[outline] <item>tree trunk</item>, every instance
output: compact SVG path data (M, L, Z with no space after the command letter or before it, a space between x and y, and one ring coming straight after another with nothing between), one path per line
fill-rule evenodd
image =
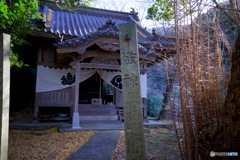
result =
M168 103L171 96L173 85L175 79L173 78L171 78L167 80L166 92L164 93L164 97L162 105L162 109L160 110L158 119L160 120L160 119L162 120L166 118L167 111L166 107L167 108Z
M236 49L232 56L231 63L231 75L228 86L228 90L222 114L223 119L222 126L219 133L216 136L220 138L219 141L223 141L219 149L222 151L228 151L232 152L236 151L236 152L240 153L240 138L239 140L240 134L240 126L239 128L240 122L240 34L239 34L235 45Z

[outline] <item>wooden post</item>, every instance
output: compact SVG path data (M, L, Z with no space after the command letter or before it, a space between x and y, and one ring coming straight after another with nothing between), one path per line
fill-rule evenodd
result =
M138 43L137 39L136 26L135 22L128 23L119 25L119 39L120 43L121 63L121 68L123 76L123 96L124 116L125 128L126 150L126 155L128 160L134 160L132 159L141 160L145 160L145 150L144 133L143 124L142 105L140 85L140 81L139 74L140 76L139 62Z
M8 145L9 125L9 96L10 90L9 92L10 84L10 35L5 34L1 33L0 36L0 91L0 101L1 105L0 110L0 129L1 127L0 148L1 149L0 158L2 160L7 160L8 154Z
M71 62L70 64L75 70L75 90L74 95L75 93L74 97L75 95L74 104L74 109L72 119L72 128L74 129L78 129L82 128L80 126L80 119L78 107L79 105L79 85L80 81L79 77L80 73L80 62L76 60L76 61Z

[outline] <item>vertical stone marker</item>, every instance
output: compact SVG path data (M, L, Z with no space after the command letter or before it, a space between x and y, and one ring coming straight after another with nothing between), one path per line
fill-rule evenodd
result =
M10 35L8 35L0 33L0 104L1 102L0 111L0 122L1 122L0 126L1 130L0 135L1 133L0 142L0 150L1 148L0 159L3 160L7 160L8 152L8 143L9 123L9 98L10 78Z
M126 151L127 160L145 160L145 147L144 136L143 123L142 104L140 88L140 81L139 74L140 76L139 62L138 43L136 29L136 23L134 22L119 25L119 41L120 45L121 63L121 67L123 79L123 85L122 89L123 93L124 118L125 126Z

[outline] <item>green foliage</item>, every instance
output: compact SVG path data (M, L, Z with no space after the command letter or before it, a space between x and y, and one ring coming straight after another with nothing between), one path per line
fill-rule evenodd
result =
M37 12L38 6L38 1L36 0L34 1L30 0L13 0L8 2L2 1L0 3L0 13L1 11L0 18L0 22L1 20L0 27L0 32L3 32L11 35L11 38L14 44L20 44L24 43L24 39L20 37L26 33L26 28L28 28L33 27L30 20L34 18L41 18L41 14Z
M20 45L27 44L26 40L25 42L25 37L30 29L34 29L35 26L31 23L33 19L42 19L41 15L38 11L37 13L38 5L38 0L1 0L0 3L0 33L6 33L10 35L11 35L11 53L10 51L11 57L10 55L11 61L11 66L15 66L20 67L26 66L19 58L18 54L13 52L14 45ZM90 4L90 0L66 0L62 1L60 0L61 5L62 4L66 7L70 6L75 7L80 5L85 6L89 6ZM48 0L48 2L56 2L56 0Z
M164 20L169 21L173 19L174 17L174 1L172 0L153 0L154 4L148 9L147 18L147 19L158 20Z
M158 117L161 109L162 109L163 92L167 91L166 90L167 81L167 77L172 77L171 76L168 72L168 76L167 76L166 69L168 68L169 71L168 63L165 63L163 62L158 64L150 66L147 71L148 79L147 84L148 82L148 102L147 100L148 106L148 116Z
M69 6L74 6L72 7L76 6L74 7L79 6L90 6L90 0L66 0L66 4Z
M31 23L31 19L40 18L41 18L41 14L37 12L38 6L38 0L33 0L35 1L29 0L11 0L5 1L1 0L0 3L0 22L1 20L0 27L0 32L2 33L6 33L10 35L11 35L11 53L10 51L11 57L11 66L16 66L20 67L25 66L23 62L19 60L18 54L13 52L13 48L15 44L20 45L28 43L24 40L24 37L29 29L34 27Z
M58 0L60 1L56 0L42 0L42 2L56 2L57 6L58 4L60 8L61 6L61 9L68 9L70 7L86 6L85 7L92 5L89 3L94 0Z
M147 111L147 115L151 117L158 117L158 115L162 107L162 96L160 95L155 95L151 94L151 96L148 96L147 103L148 108Z
M148 9L147 15L147 19L156 20L161 20L170 21L177 17L177 16L181 17L178 15L188 15L195 12L196 10L196 6L189 5L187 1L188 0L181 0L177 1L177 7L174 0L153 0L153 3L151 7L149 8ZM178 13L176 15L175 11L175 7Z
M29 66L22 61L22 59L21 61L18 54L13 52L11 49L10 54L10 64L11 66L15 66L20 68L24 66Z

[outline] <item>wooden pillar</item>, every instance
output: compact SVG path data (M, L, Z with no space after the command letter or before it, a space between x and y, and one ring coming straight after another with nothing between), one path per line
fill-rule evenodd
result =
M0 159L3 160L7 160L8 154L8 146L9 126L9 96L10 90L9 92L10 86L10 35L5 34L1 33L0 36L0 104L1 102L0 111L0 131L1 129L0 136Z
M134 160L132 159L141 160L145 160L145 145L143 125L142 104L140 85L140 74L139 59L138 46L136 28L136 23L134 22L119 25L119 39L120 43L121 63L121 68L123 76L123 100L124 112L125 132L126 148L126 152L127 160Z
M75 70L75 86L74 91L75 89L74 94L74 106L72 120L72 128L75 129L80 129L81 127L80 128L80 123L79 108L78 110L79 106L79 90L80 76L79 78L80 74L80 62L76 60L76 61L71 62L70 64Z

